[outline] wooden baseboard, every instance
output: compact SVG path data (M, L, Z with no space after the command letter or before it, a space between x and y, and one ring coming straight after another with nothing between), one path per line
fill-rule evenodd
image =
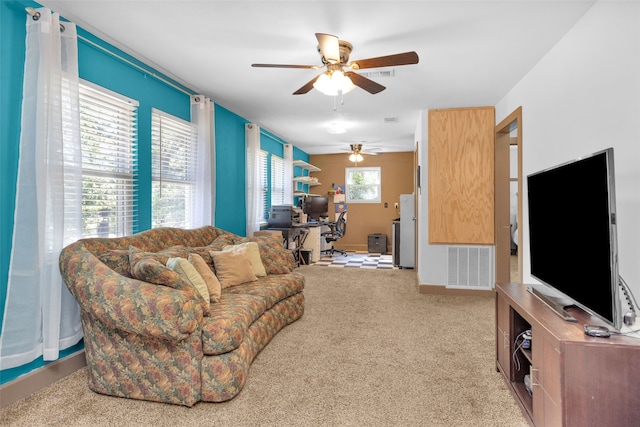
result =
M66 357L46 365L34 371L21 376L5 384L0 387L0 409L2 409L69 375L82 367L86 366L85 351L81 350Z
M458 289L445 288L446 286L439 285L435 285L419 284L418 289L420 294L452 295L463 296L495 296L495 291L491 290Z

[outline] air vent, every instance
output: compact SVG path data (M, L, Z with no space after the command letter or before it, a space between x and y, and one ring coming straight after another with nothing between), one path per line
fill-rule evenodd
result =
M398 117L384 117L383 119L384 123L398 123L399 121Z
M446 288L453 288L476 289L492 289L494 272L493 265L493 248L476 246L472 247L458 246L448 246L447 257L448 270Z
M391 77L395 77L395 72L393 68L389 70L372 71L366 72L360 72L359 74L365 77L370 78Z

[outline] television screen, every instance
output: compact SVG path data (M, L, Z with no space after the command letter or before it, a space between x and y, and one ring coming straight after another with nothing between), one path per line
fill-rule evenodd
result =
M613 149L609 149L527 176L531 275L570 299L570 304L575 304L619 329L621 324L618 281Z

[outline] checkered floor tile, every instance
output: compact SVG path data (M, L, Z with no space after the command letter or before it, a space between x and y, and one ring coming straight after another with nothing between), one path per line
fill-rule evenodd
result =
M398 267L393 265L392 255L387 255L363 253L347 252L346 256L336 253L333 257L324 255L320 260L312 265L317 266L335 268L357 268L380 269L398 269Z

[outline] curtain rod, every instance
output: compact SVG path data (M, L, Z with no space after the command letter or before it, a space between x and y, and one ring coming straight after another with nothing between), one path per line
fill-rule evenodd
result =
M77 38L97 48L123 62L141 71L150 76L175 89L189 96L197 94L192 91L188 91L166 79L131 61L86 38L78 34ZM36 20L40 18L41 14L32 7L25 8L26 12ZM60 23L61 31L64 31L64 26Z
M283 145L289 145L290 143L285 141L280 137L273 134L269 131L264 129L260 126L260 133L265 136L268 137L274 141Z

